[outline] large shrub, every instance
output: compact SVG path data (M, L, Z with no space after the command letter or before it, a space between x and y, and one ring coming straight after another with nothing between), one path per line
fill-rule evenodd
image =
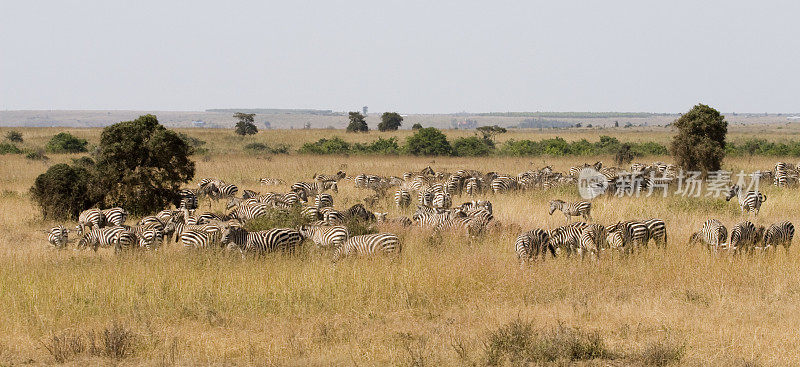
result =
M6 139L10 141L10 142L19 143L23 142L23 137L21 132L14 130L9 130L6 135Z
M407 152L414 155L434 156L443 155L449 155L451 152L451 147L445 135L438 129L431 127L429 128L422 128L418 130L411 136L407 138L406 147Z
M30 190L31 195L34 201L40 209L44 217L50 219L76 219L81 211L91 207L101 198L99 192L93 185L94 179L92 174L86 167L79 165L71 166L63 163L51 166L46 172L38 176Z
M403 117L399 114L395 112L384 112L381 117L381 121L378 125L379 131L393 131L398 129L402 125Z
M312 143L304 143L298 151L298 153L305 154L349 154L351 151L351 144L338 137L335 137L331 139L324 138Z
M16 145L8 143L0 143L0 154L21 154L22 150L17 147Z
M46 145L47 152L54 153L77 153L86 152L88 143L86 140L78 138L66 132L61 132L51 138L49 142Z
M453 141L452 148L453 154L457 156L486 156L490 154L493 148L490 144L491 140L487 140L474 136L472 137L465 137L459 138Z
M353 145L353 150L360 153L373 154L398 154L400 150L396 137L392 137L387 139L381 138L369 144L363 144L357 143Z
M369 130L368 126L365 120L365 116L358 112L349 112L349 124L346 129L347 132L368 132Z
M725 142L727 131L727 123L722 115L715 109L703 104L699 104L675 121L674 126L678 129L678 133L673 139L670 150L678 166L688 171L694 171L701 170L705 172L719 170L725 154Z
M134 215L145 215L164 208L174 200L180 185L192 179L195 171L195 163L189 159L191 150L187 143L177 134L161 125L154 115L144 115L132 121L121 122L105 128L101 136L96 167L101 184L106 193L104 203L109 206L121 206Z
M255 134L259 131L254 123L254 118L255 114L251 113L244 113L238 112L233 115L238 120L235 126L235 133L242 136Z

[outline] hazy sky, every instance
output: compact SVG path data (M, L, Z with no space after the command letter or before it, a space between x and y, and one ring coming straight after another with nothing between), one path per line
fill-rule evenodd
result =
M507 2L483 1L345 1L313 2L291 1L24 1L0 0L0 109L94 109L195 110L232 107L308 108L352 110L367 104L372 112L394 110L406 113L440 113L466 111L626 111L681 112L702 101L726 112L800 112L800 3L796 1L529 1Z

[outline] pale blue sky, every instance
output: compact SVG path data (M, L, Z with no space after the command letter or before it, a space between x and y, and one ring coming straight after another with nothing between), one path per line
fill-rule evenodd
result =
M0 1L0 109L93 109L194 110L234 107L309 108L351 110L367 104L372 112L395 110L405 113L441 113L465 111L626 111L681 112L702 101L726 112L800 112L800 1L524 1L514 2L348 1L314 2L222 1Z

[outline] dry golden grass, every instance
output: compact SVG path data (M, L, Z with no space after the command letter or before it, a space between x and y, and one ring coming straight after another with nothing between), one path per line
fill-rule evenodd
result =
M0 162L0 364L54 363L53 337L87 343L83 352L65 353L67 364L121 364L390 365L451 365L488 363L489 336L516 319L543 331L563 326L599 335L609 352L602 361L615 365L653 365L662 358L692 365L792 365L800 363L800 273L797 251L736 258L686 246L688 235L707 218L719 218L730 227L741 219L736 203L711 198L603 198L596 200L592 216L601 224L629 218L660 217L668 223L670 244L666 250L653 249L627 257L604 257L598 262L569 258L550 259L520 270L512 246L518 230L561 225L564 216L547 214L547 201L553 198L577 199L575 189L491 196L497 218L507 229L476 240L453 236L437 240L422 230L399 231L405 247L399 262L382 259L347 260L332 267L328 254L309 249L295 256L273 255L257 260L213 253L186 253L172 243L156 253L116 255L105 249L98 253L48 250L44 230L55 223L42 220L26 194L30 184L50 163L67 162L76 156L53 155L47 164L7 155ZM215 153L197 161L197 178L214 176L259 191L258 177L278 177L290 182L310 179L314 172L333 172L395 174L429 165L452 172L463 167L514 173L552 163L558 171L586 161L611 161L610 157L548 158L468 158L255 156L238 153L241 144L225 132L188 130L209 142ZM798 189L779 189L765 188L768 200L756 222L764 224L787 219L800 225ZM115 323L132 333L131 354L116 360L111 353L89 353L87 335L115 334ZM276 131L257 139L297 142L320 138L320 131ZM725 168L754 170L771 167L775 158L726 159ZM369 194L344 181L334 203L345 208ZM48 129L23 129L29 144L42 144L56 131ZM410 215L394 208L389 199L378 203L378 210ZM78 134L96 142L100 130L77 130ZM221 154L224 145L237 143L231 154ZM666 142L666 133L646 132ZM637 132L619 139L635 140Z

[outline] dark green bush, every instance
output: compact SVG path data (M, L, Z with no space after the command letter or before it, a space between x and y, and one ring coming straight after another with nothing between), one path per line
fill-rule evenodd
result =
M15 130L11 130L7 132L6 137L7 140L14 143L19 143L23 142L23 137L21 132Z
M0 154L20 154L23 152L18 147L12 144L6 143L0 143Z
M387 139L381 138L374 142L369 144L361 144L357 143L353 145L353 149L355 152L369 154L398 154L400 150L396 137L392 137Z
M420 123L416 123L412 125L412 130L418 130L423 128L423 127Z
M531 156L548 155L552 156L581 155L585 156L592 155L616 155L622 148L623 144L616 138L605 136L601 136L599 141L592 143L584 139L570 143L559 137L539 141L523 140L509 140L499 150L500 154L512 156ZM657 155L663 155L668 153L667 147L654 142L646 142L644 143L624 143L629 146L629 150L634 156Z
M726 144L726 154L737 156L753 156L757 155L764 156L791 156L796 157L800 156L800 142L796 141L774 142L769 142L763 139L753 138L738 142L733 142Z
M406 150L409 154L416 155L431 156L446 155L450 155L451 151L451 147L445 135L438 129L431 127L417 130L413 135L407 138L406 146Z
M475 136L471 137L465 137L459 138L453 141L452 148L453 154L456 156L487 156L493 151L493 146L490 146L489 142L492 142Z
M304 143L298 151L298 153L305 154L347 154L351 153L351 144L338 137L335 137L331 139L324 138L312 143Z
M94 195L95 190L90 186L95 182L94 177L90 171L83 167L64 164L55 164L44 173L38 176L30 190L31 195L34 201L39 207L44 217L48 219L76 219L80 212L91 207L100 200L99 195Z
M66 132L62 132L52 137L45 147L48 153L79 153L88 151L87 147L88 143L85 139L78 138Z
M288 154L290 149L289 145L281 144L274 147L271 147L263 143L256 142L245 145L244 150L253 153L257 153L284 154Z

